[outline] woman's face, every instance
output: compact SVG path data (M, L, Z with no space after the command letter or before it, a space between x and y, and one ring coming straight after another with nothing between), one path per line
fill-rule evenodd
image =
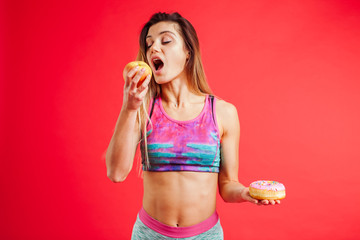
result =
M158 84L166 83L176 78L182 77L186 77L185 66L186 60L187 62L188 52L185 47L183 39L176 29L178 23L170 22L160 22L150 27L148 34L146 38L147 50L146 55L148 63L149 62L154 74L155 80Z

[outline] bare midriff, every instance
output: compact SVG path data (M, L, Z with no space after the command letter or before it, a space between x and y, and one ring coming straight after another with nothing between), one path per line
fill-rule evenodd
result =
M143 180L144 187L143 206L144 210L153 218L164 224L175 227L188 227L200 223L208 218L215 212L216 206L216 198L218 178L218 173L200 172L156 172L144 171Z

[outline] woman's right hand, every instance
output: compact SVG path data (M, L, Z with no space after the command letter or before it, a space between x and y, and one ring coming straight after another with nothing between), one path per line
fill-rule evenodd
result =
M138 83L145 70L144 68L141 68L139 72L139 66L136 66L128 71L128 72L124 74L125 82L124 88L123 107L124 108L129 111L137 111L141 105L143 101L148 90L148 86L150 82L151 78L151 75L149 74L144 81L139 87L137 87L137 83Z

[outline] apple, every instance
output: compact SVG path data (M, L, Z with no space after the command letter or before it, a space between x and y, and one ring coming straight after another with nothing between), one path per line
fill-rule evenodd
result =
M152 73L152 71L149 65L146 63L142 61L132 61L127 64L124 69L123 74L124 79L126 80L126 74L133 68L137 66L139 66L139 71L143 68L145 68L145 71L141 77L137 85L138 86L140 86L145 79L146 79L147 75L151 75Z

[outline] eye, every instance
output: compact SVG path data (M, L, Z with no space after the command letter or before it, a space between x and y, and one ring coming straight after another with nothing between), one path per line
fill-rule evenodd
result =
M154 41L149 40L147 41L146 42L146 48L150 48L152 46L153 42Z
M162 44L167 44L171 42L172 42L172 41L171 37L167 36L163 36L165 37L162 39Z

